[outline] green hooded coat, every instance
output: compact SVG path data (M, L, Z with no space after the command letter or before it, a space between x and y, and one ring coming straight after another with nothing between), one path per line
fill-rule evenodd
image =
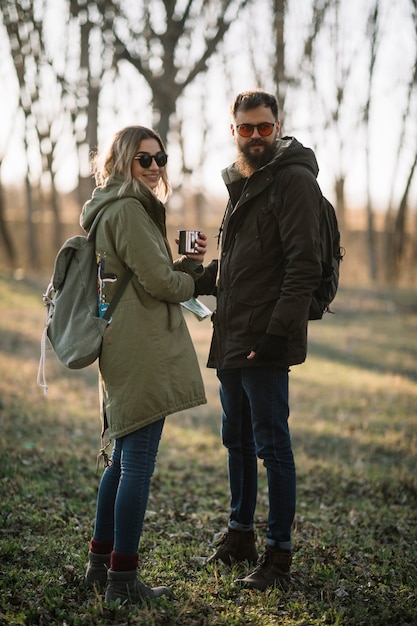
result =
M97 213L105 205L109 205L99 222L96 234L96 249L99 265L100 302L110 302L127 268L132 268L133 275L114 313L104 336L99 364L103 430L109 438L119 438L175 412L206 403L204 389L196 354L179 303L188 300L194 293L194 281L205 271L201 268L194 270L185 256L174 262L166 236L165 207L150 190L144 187L138 194L130 187L119 199L118 195L123 179L116 176L103 187L96 188L91 199L84 205L80 220L81 226L88 232Z

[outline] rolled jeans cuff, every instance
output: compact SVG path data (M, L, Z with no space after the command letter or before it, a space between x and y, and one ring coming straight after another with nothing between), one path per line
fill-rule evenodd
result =
M286 550L291 551L292 549L292 545L291 541L276 541L272 539L267 538L266 541L266 545L273 547L277 547L283 550Z
M248 532L253 531L253 524L250 525L246 524L242 524L233 520L230 520L228 524L228 528L231 530L235 530L241 532Z

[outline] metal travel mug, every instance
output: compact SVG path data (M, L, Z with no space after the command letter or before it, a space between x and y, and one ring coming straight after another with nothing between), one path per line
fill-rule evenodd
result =
M196 241L199 235L199 231L191 230L182 230L178 231L179 236L179 240L178 249L179 254L190 254L198 252L195 247L196 245Z

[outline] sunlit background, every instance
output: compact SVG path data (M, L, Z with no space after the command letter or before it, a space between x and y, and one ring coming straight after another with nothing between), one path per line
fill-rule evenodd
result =
M167 142L169 169L175 192L170 206L179 211L186 197L196 206L197 218L219 213L227 196L219 172L234 159L235 150L230 131L229 106L237 92L259 87L277 94L281 105L282 135L292 135L315 150L320 167L319 184L337 209L343 231L359 227L368 231L369 275L378 278L378 251L373 252L373 231L386 233L395 257L414 253L414 244L404 252L394 238L400 233L415 241L416 186L414 173L417 151L416 98L417 29L416 0L245 0L154 0L150 2L127 0L1 0L0 47L0 116L0 172L2 187L15 186L25 189L25 202L34 202L27 215L46 211L45 198L53 187L60 194L77 191L79 204L87 198L92 186L89 163L91 151L106 146L116 130L125 125L138 123L156 128ZM52 211L57 221L64 212L59 202ZM8 219L13 208L8 200L3 211Z

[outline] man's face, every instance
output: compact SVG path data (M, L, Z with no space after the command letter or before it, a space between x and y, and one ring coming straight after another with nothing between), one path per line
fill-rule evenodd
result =
M236 114L235 123L231 125L231 130L239 153L239 162L241 166L245 166L253 172L269 162L275 153L276 143L280 127L280 122L275 120L270 107L260 106L246 111L238 111ZM247 134L250 132L249 136L242 136L239 132L239 127Z

